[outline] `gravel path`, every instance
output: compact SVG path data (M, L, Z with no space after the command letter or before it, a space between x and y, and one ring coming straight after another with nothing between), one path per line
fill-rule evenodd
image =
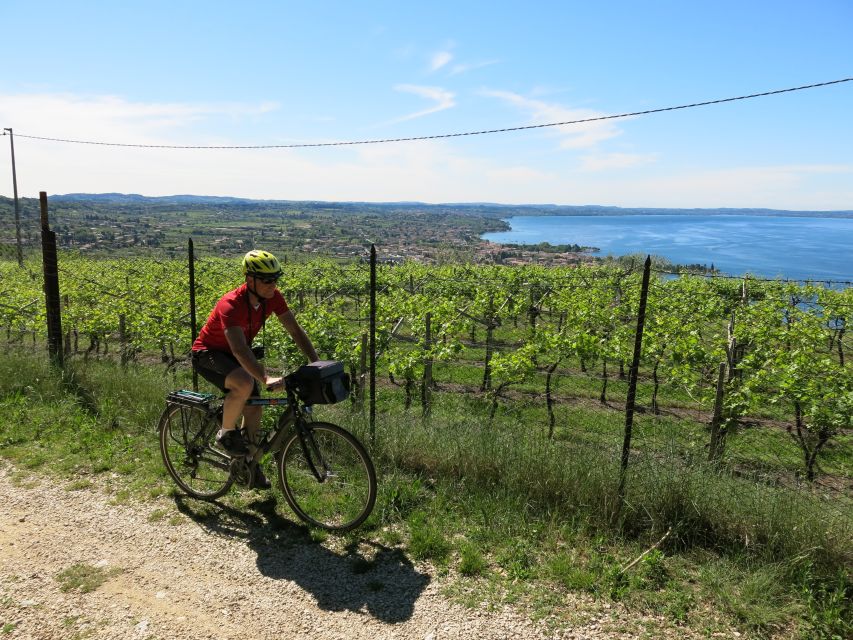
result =
M339 538L313 543L302 528L275 514L271 501L259 501L242 511L209 506L206 517L192 513L198 503L171 498L160 503L114 505L108 495L94 488L71 491L37 475L14 483L12 468L2 463L0 473L0 637L46 639L88 638L131 639L321 638L328 639L407 638L431 640L450 638L637 638L641 629L638 616L612 611L607 605L584 602L584 626L554 631L535 624L507 608L501 611L473 610L449 603L440 593L442 581L429 566L412 564L399 550L363 541L338 550ZM60 572L80 563L104 573L106 581L93 591L61 590ZM666 634L686 638L684 629Z

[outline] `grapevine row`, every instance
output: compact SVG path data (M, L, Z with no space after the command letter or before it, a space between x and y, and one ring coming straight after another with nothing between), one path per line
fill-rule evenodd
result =
M405 390L408 406L418 394L426 405L433 366L451 362L481 369L475 389L490 399L492 417L512 388L538 387L548 409L548 434L554 437L554 384L562 369L574 367L595 376L600 385L599 402L608 402L608 384L631 357L640 286L640 273L601 266L566 267L432 266L411 263L378 266L377 329L381 369ZM801 284L687 276L653 278L650 289L641 367L650 387L650 411L658 412L661 385L680 389L709 411L724 390L714 412L721 439L711 447L710 458L746 416L771 410L784 417L788 434L800 449L804 476L814 480L826 450L849 446L853 403L853 373L850 329L853 318L853 290ZM67 351L91 353L119 344L123 354L158 350L172 363L186 354L191 338L187 263L175 260L100 260L62 254L59 273ZM323 356L343 360L356 375L363 366L364 335L367 330L369 279L368 265L319 261L289 265L280 288ZM0 325L12 340L44 331L44 304L38 265L1 262ZM195 264L196 296L200 322L219 296L241 282L235 261L204 257ZM293 367L300 357L277 323L270 323L264 337L270 357Z

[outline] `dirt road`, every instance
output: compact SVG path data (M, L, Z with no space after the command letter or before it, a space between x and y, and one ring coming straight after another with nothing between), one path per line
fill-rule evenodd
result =
M411 563L399 549L358 541L343 549L339 539L313 542L303 528L275 514L271 500L260 499L244 510L212 508L198 513L196 503L170 498L157 503L115 505L110 495L93 487L73 491L37 475L15 480L12 467L0 465L0 637L46 639L92 638L135 639L322 638L326 639L407 638L431 640L453 638L634 638L638 631L636 616L624 616L626 627L620 633L612 630L622 616L602 608L600 618L590 614L581 628L554 630L533 623L508 608L500 611L472 610L449 603L440 593L442 582L429 567ZM90 592L84 592L59 575L71 567L104 581Z

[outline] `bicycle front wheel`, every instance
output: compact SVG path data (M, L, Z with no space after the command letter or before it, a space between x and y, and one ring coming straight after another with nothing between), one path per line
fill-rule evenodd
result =
M324 529L335 531L348 531L362 524L372 511L376 498L376 476L374 467L366 450L352 434L337 425L323 422L306 423L301 437L299 426L283 447L278 460L279 479L285 499L300 519Z
M159 423L159 435L161 454L167 471L179 487L191 496L202 499L213 500L225 494L234 482L230 470L230 458L215 440L219 424L202 408L177 405L167 405Z

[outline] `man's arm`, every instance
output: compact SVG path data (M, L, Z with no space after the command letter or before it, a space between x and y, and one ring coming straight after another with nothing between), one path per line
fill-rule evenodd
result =
M310 362L314 362L320 359L311 341L301 326L296 319L292 311L289 310L277 316L281 323L291 336L297 346Z
M223 331L233 354L243 369L244 369L254 378L263 384L267 381L266 373L264 367L257 359L246 341L243 331L240 327L230 327Z

